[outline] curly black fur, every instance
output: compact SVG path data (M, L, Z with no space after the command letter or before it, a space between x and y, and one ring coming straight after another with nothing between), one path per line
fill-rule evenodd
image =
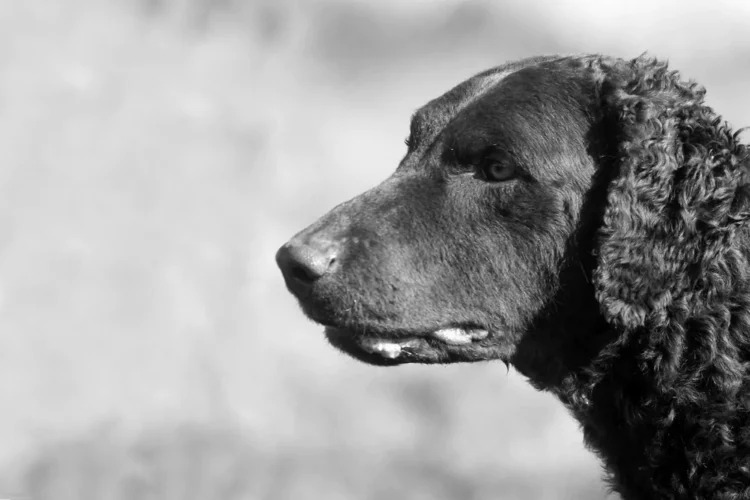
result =
M327 335L334 345L366 363L391 365L408 362L437 363L497 358L515 365L537 388L555 393L580 421L586 441L605 461L613 488L625 498L750 499L750 192L750 151L704 101L704 89L655 60L643 56L630 61L597 56L533 58L490 70L467 81L422 108L413 118L409 150L396 173L381 185L333 210L282 248L278 258L289 287L310 317L328 326ZM491 336L467 345L444 345L429 334L445 327L486 328ZM392 360L361 348L372 337L403 341L409 338L422 339ZM487 182L486 165L511 165L516 176L508 182Z
M588 442L606 458L615 473L615 483L626 498L750 498L750 373L750 272L747 220L750 216L749 151L703 100L704 90L694 83L685 83L663 63L641 58L628 64L607 61L600 64L603 84L603 107L615 123L616 149L612 164L619 172L609 186L605 213L595 244L597 259L593 277L596 297L606 320L616 332L613 339L584 370L572 375L562 395L582 423Z

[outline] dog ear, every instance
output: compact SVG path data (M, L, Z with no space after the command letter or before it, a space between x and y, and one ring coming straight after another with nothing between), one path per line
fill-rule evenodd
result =
M734 238L739 228L750 216L750 191L746 185L750 162L747 149L704 101L704 89L693 82L681 81L678 73L669 71L666 64L644 57L627 62L599 60L595 73L599 75L603 116L612 130L612 157L602 159L602 168L615 168L607 194L607 203L595 244L596 266L593 274L596 296L603 314L610 323L628 330L646 326L652 329L672 324L682 324L699 302L704 307L730 293L744 258Z

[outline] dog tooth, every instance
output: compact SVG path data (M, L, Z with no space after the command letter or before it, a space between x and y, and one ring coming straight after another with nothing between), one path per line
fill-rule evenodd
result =
M432 336L437 339L451 345L465 345L470 343L474 340L482 340L488 336L488 331L483 329L472 329L468 330L460 328L445 328L433 332Z
M471 343L472 340L467 331L459 328L445 328L433 332L432 336L437 339L451 345L463 345Z
M361 344L364 350L365 350L372 353L377 351L376 350L376 346L381 342L377 339L375 339L367 338L362 340Z
M363 339L362 346L366 351L375 354L379 354L390 359L394 359L400 355L402 346L397 343L376 338Z
M382 346L383 350L379 352L385 357L390 359L394 359L398 357L401 353L401 346L398 344L389 343Z
M487 330L481 329L472 329L474 330L469 330L469 334L473 341L474 340L480 340L484 339L488 337L489 333Z

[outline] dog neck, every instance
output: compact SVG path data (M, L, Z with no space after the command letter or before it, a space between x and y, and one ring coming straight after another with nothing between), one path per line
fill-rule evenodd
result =
M556 394L580 423L588 446L602 458L609 472L609 483L625 498L714 498L724 491L730 499L750 486L750 432L746 429L750 406L750 389L745 374L750 358L750 342L747 336L750 307L740 307L749 298L741 296L723 297L723 308L713 308L710 299L676 325L674 321L664 328L649 327L625 333L609 326L600 315L591 295L585 294L573 310L590 312L546 324L542 323L521 342L512 360L513 365L536 387ZM750 283L743 283L737 288L750 290Z

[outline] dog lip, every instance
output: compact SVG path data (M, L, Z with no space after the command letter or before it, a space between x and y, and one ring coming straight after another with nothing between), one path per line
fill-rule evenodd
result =
M333 341L363 351L369 355L380 357L386 360L396 361L403 358L419 358L421 354L437 346L430 345L430 341L438 343L448 347L457 347L466 346L485 339L489 336L489 330L475 325L468 326L452 326L419 333L400 331L385 332L362 325L351 327L345 326L326 325L326 335Z
M311 318L317 323L329 329L333 329L342 333L347 332L358 338L370 338L398 342L416 338L430 338L451 345L461 345L485 339L490 335L490 330L475 323L456 323L436 328L390 328L379 325L363 323L344 324L328 320L323 320L316 318Z

